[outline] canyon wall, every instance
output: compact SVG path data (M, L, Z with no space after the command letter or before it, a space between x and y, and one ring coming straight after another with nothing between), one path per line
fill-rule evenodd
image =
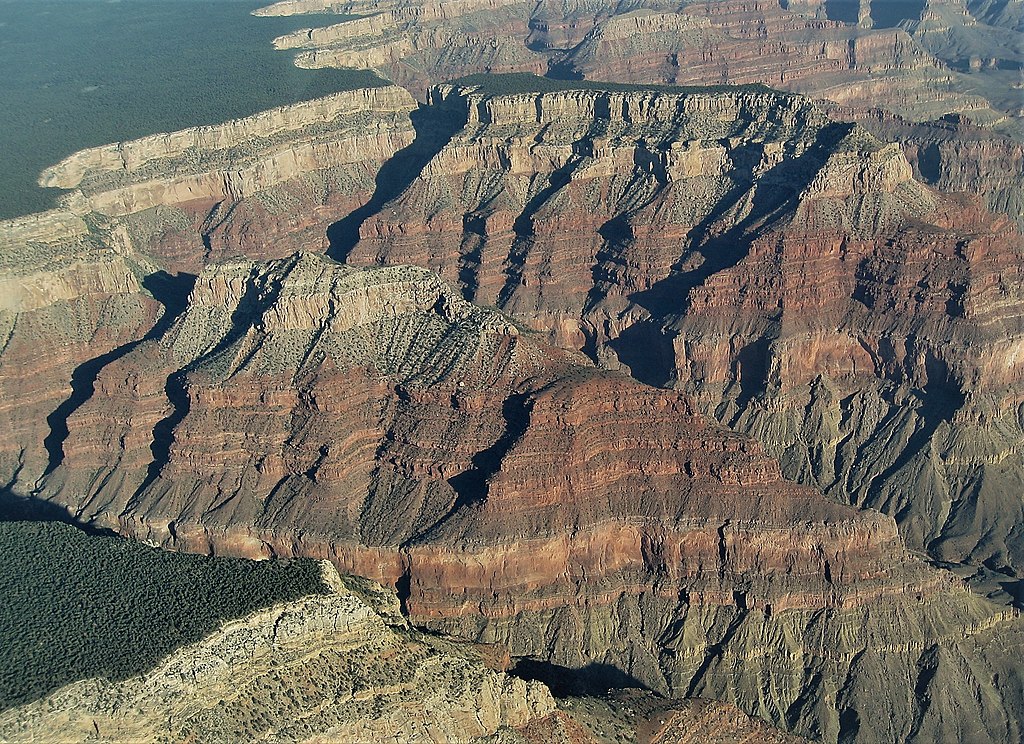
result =
M366 202L375 189L374 180L382 165L412 142L416 135L409 117L417 105L402 88L389 86L342 92L326 98L291 105L227 123L184 130L81 151L43 172L40 185L74 189L65 212L90 215L99 229L121 228L134 249L153 257L169 270L194 272L207 261L240 253L271 257L285 255L299 248L325 248L327 227L342 214L353 211ZM9 242L16 243L32 239L21 225L10 234Z
M986 192L966 166L970 125L963 122L934 167L935 125L910 124L922 139L886 145L881 125L854 123L800 96L750 85L698 91L545 83L542 90L513 91L525 78L495 78L494 86L440 86L421 108L398 87L358 91L237 122L86 151L49 170L44 179L74 188L63 209L3 224L0 463L5 490L54 505L74 519L173 549L258 557L308 555L396 588L403 613L418 627L502 648L553 673L723 701L787 730L828 741L1014 740L1021 729L1019 584L1021 505L1021 234L980 202L1012 210L1017 184L1010 169ZM551 3L526 28L557 43L585 44L603 11L581 2L593 24L560 24ZM637 27L703 34L712 24L695 5L683 21L636 14ZM429 16L446 22L475 13L469 2ZM921 557L955 568L996 603ZM88 683L97 700L129 693ZM107 726L155 726L112 716ZM144 679L130 693L151 701ZM815 24L837 26L808 5Z
M993 215L968 196L941 194L918 182L902 148L880 142L858 125L832 121L805 98L744 88L718 94L579 90L494 95L483 89L440 89L435 95L464 102L467 123L402 193L364 221L348 261L359 264L420 262L460 286L467 298L504 309L561 346L579 349L603 366L624 368L643 381L688 391L704 412L761 440L789 477L815 486L843 501L879 508L896 516L909 543L947 561L1015 576L1022 559L1015 536L1021 525L1019 385L1021 235L1005 218Z
M680 696L714 697L797 733L835 741L856 733L860 741L922 740L974 732L993 739L1020 726L1011 694L1021 685L1007 649L1019 645L1019 616L975 596L951 574L936 570L905 551L891 517L830 502L812 489L786 482L758 443L705 419L688 396L593 368L581 356L551 348L501 314L469 304L433 273L409 267L356 269L308 253L266 263L238 260L211 266L198 277L185 309L169 328L99 370L95 394L68 418L64 457L36 491L82 520L170 548L253 557L311 555L328 559L343 570L396 586L403 611L413 624L461 639L501 646L511 654ZM931 710L905 696L904 683L941 658L941 671L924 683L936 704ZM939 714L978 685L985 691L981 708L954 718ZM877 700L885 700L888 717L875 716Z
M916 120L933 119L950 112L967 112L979 122L1002 125L1021 108L1010 91L1014 80L1000 71L1018 69L1024 60L1007 19L978 4L925 0L915 3L800 2L729 0L678 2L643 0L615 4L550 0L532 4L515 0L466 0L452 4L420 0L383 5L363 2L331 3L280 2L256 13L268 15L328 13L320 24L275 39L277 48L301 50L295 61L302 67L367 67L421 95L432 85L480 72L551 72L554 76L652 84L762 83L859 107L882 107ZM331 13L345 16L331 23Z
M303 246L323 250L328 244L327 229L341 213L357 209L371 198L379 168L416 137L409 115L417 106L406 92L394 86L346 92L214 126L200 127L82 151L47 170L40 179L43 184L72 189L59 209L0 223L0 330L3 340L0 380L5 427L0 439L0 482L22 494L33 491L36 481L63 457L64 418L93 395L97 371L134 348L148 334L160 334L183 307L196 271L209 260L232 255L284 256Z

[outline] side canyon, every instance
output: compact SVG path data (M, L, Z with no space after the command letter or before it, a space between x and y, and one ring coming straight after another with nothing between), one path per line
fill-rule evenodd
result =
M1018 58L1001 31L1015 22L997 3L923 0L913 23L890 21L879 2L620 3L420 2L375 3L289 0L259 12L363 14L276 40L303 64L372 68L400 84L350 91L241 119L82 151L44 171L39 183L70 190L58 209L0 223L0 476L4 500L55 508L71 520L167 549L251 558L321 558L335 593L259 612L166 659L157 671L122 682L87 680L0 715L0 736L70 727L86 735L219 737L237 709L272 708L269 739L401 736L419 740L579 741L613 728L617 709L653 741L692 741L711 731L772 742L1015 741L1023 736L1024 396L1022 144L1001 73ZM395 685L355 689L344 699L270 702L257 680L269 669L288 685L338 678L346 654L385 657ZM178 687L190 673L239 692L230 706ZM551 698L561 684L574 694L641 688L637 698ZM421 662L462 682L435 688L408 670ZM209 660L257 649L232 678ZM440 711L435 722L395 714L413 701ZM173 700L178 729L146 713ZM983 42L1000 53L976 63L968 52ZM288 725L297 705L317 714Z

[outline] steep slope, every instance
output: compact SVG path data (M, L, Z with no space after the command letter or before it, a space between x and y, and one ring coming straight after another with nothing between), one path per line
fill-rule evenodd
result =
M482 89L441 88L436 96L464 102L467 124L404 191L361 225L361 239L348 256L350 263L422 263L458 283L468 298L504 309L562 346L581 349L604 366L628 368L638 379L691 392L702 410L760 439L790 477L817 486L838 499L878 508L896 516L910 544L943 559L1004 572L1009 589L1024 556L1020 552L1022 460L1017 445L1023 434L1018 412L1022 238L1005 219L987 213L968 197L943 195L920 184L899 146L882 144L856 125L833 122L806 99L752 88L710 92L564 90L542 93L491 94Z
M92 222L122 231L125 243L159 261L166 269L194 272L208 261L240 254L277 258L301 248L321 249L326 243L326 231L337 215L353 211L369 200L382 165L411 144L417 135L410 117L417 105L403 89L392 86L346 91L324 98L275 109L246 118L89 149L73 155L42 173L39 184L74 190L61 214L89 217Z
M359 209L377 190L376 180L384 163L396 161L417 136L411 116L416 104L404 90L393 86L346 92L214 126L200 127L82 151L45 171L40 182L72 190L60 209L0 223L0 420L6 423L0 436L0 483L30 493L39 478L62 461L67 418L92 395L99 371L132 349L146 337L158 336L180 312L199 268L218 257L252 254L261 257L285 257L301 247L324 248L329 244L327 231L339 214Z
M1019 230L1024 231L1024 143L1012 137L998 135L985 128L976 126L960 116L947 116L936 122L914 124L879 111L861 112L842 110L834 115L860 124L884 141L891 141L901 145L919 180L945 192L967 192L981 196L989 210L1004 214L1016 221Z
M339 13L347 16L334 24L329 16L317 20L322 25L277 38L276 47L299 50L298 65L372 68L423 98L430 86L476 73L531 72L564 79L686 85L759 83L829 101L844 108L848 120L862 121L874 109L920 124L952 115L982 126L982 140L1009 140L979 149L977 132L957 131L943 135L944 144L924 154L929 165L938 162L951 177L936 179L938 187L985 193L990 207L1022 220L1018 151L1024 134L1020 75L1024 54L1018 41L1019 4L949 0L790 0L636 1L615 3L545 1L536 3L468 0L456 3L410 1L387 3L303 1L270 5L261 14ZM987 183L993 171L1014 185ZM989 167L976 173L979 162Z
M145 292L145 283L161 298L170 278L136 257L127 254L117 235L103 234L75 215L50 213L9 222L0 227L0 393L0 483L28 492L61 452L63 414L88 398L96 367L147 332L161 314L161 302Z
M408 267L360 270L304 254L268 263L238 261L212 266L199 276L185 312L159 339L147 340L99 373L96 395L70 417L65 459L38 491L82 519L171 547L243 555L309 555L328 558L343 569L397 586L404 611L414 624L469 640L498 644L559 674L643 685L671 695L715 697L792 730L833 741L858 733L860 741L924 740L946 736L996 740L1021 730L1015 699L1022 680L1013 655L1020 642L1020 619L972 595L951 575L928 567L905 551L890 518L830 502L809 489L787 483L754 441L708 422L685 396L587 367L531 338L502 316L467 304L433 274ZM942 714L977 688L980 708Z

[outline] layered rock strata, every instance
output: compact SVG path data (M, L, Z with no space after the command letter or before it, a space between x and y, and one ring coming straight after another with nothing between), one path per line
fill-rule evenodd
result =
M0 225L8 250L0 373L9 437L0 439L6 488L58 504L75 517L168 547L251 556L312 555L397 587L404 612L419 626L502 647L562 673L726 701L789 730L828 741L1011 740L1020 737L1020 619L907 553L890 518L836 503L876 506L894 515L914 549L997 576L1011 591L1020 558L1019 368L1020 236L969 198L938 193L919 182L904 150L827 116L804 98L757 88L705 91L568 90L504 95L447 86L421 111L395 89L343 125L290 123L265 138L245 123L81 155L52 172L80 189L64 211ZM445 275L404 266L364 270L289 251L341 215L327 198L312 220L264 207L311 182L273 170L311 138L331 152L350 152L348 210L330 250L356 264L419 262ZM369 130L392 144L357 151L339 143ZM246 252L276 260L235 259L186 275L215 257ZM444 113L440 130L412 124L424 111ZM228 164L237 157L259 165L235 181ZM223 177L233 188L180 202ZM648 387L548 342L667 389ZM552 17L542 33L570 36ZM760 440L712 424L706 413ZM511 316L471 305L464 298L500 307ZM787 482L784 473L835 497ZM466 124L448 140L453 115Z
M69 409L89 396L91 380L90 360L100 360L142 337L162 313L161 304L144 290L145 275L154 274L149 286L162 286L155 268L145 260L126 254L114 236L102 236L91 231L84 221L71 215L53 213L8 224L16 238L3 237L0 265L0 483L26 494L49 468L59 450L63 433L53 414L63 406Z
M981 122L1005 124L1005 114L1018 115L1019 103L1014 104L1012 72L1024 62L1008 19L989 8L932 0L917 3L783 2L776 0L716 0L712 2L634 2L618 3L497 0L423 1L380 3L315 1L275 3L256 14L338 13L346 19L294 32L275 39L277 48L298 49L297 64L308 67L356 67L373 69L422 95L429 86L478 72L549 71L558 76L643 83L762 83L858 106L880 106L915 119L931 119L953 111L968 111Z
M359 208L372 197L379 168L416 138L410 116L416 105L404 90L393 86L342 93L218 125L185 130L83 151L46 170L40 182L72 190L60 209L0 223L0 393L3 427L0 437L0 484L29 494L40 477L62 461L67 417L93 395L98 371L128 352L147 335L162 332L183 306L196 271L208 261L229 255L282 256L304 246L322 250L328 245L327 230L339 214Z
M790 477L815 486L841 500L882 509L897 517L910 544L943 559L1004 572L1010 586L1022 559L1016 537L1022 524L1019 394L1021 236L1007 219L991 215L968 197L939 194L920 183L900 146L883 144L856 125L833 122L805 98L742 88L724 93L572 90L498 95L479 89L445 89L436 95L464 102L467 124L403 192L362 223L359 242L347 258L356 264L417 262L440 272L476 302L497 305L564 347L581 349L604 366L627 368L642 380L691 392L702 410L760 439Z
M857 732L863 742L973 734L992 739L1020 728L1013 697L1021 682L1010 650L1019 645L1020 620L972 595L955 579L908 555L890 518L833 503L807 488L787 483L756 442L707 421L687 396L588 367L541 343L501 315L471 306L428 271L406 267L359 270L303 254L266 264L238 261L214 266L200 274L183 313L162 336L145 341L98 373L95 396L69 417L64 459L37 491L82 519L173 548L244 555L312 555L397 587L404 611L414 624L592 675L613 674L664 693L719 698L785 727L833 741ZM981 707L954 718L940 714L971 689L983 689ZM913 679L928 690L929 708L907 692ZM891 715L876 716L880 699Z
M990 211L1002 213L1016 221L1019 230L1024 231L1024 143L1012 137L998 135L959 116L947 116L939 121L915 124L879 111L863 112L839 109L832 114L839 119L855 121L883 140L899 143L914 168L915 178L944 192L966 192L980 196Z
M375 179L383 164L409 145L416 138L410 115L417 105L405 91L392 85L344 92L217 125L199 127L86 150L73 155L42 173L39 184L73 190L64 210L56 212L71 221L85 216L108 231L121 228L132 249L158 259L165 268L193 272L210 260L240 254L277 258L300 248L324 249L327 229L337 216L360 208L376 190ZM13 244L32 239L22 224L11 228L10 240Z

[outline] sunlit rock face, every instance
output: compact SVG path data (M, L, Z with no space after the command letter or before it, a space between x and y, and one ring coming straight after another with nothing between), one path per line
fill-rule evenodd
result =
M859 724L876 741L904 735L915 725L931 733L1017 725L1007 696L1016 674L999 644L1018 644L1017 616L979 599L951 575L929 567L906 551L891 517L838 504L787 480L757 442L704 418L691 397L589 366L584 359L552 348L496 312L472 306L433 273L410 267L358 269L305 253L269 262L238 260L213 265L200 274L181 314L160 336L145 340L97 374L95 394L68 418L62 462L43 479L39 494L83 519L166 547L247 556L308 555L326 558L345 570L397 586L404 611L414 624L570 669L607 669L661 693L719 698L790 729L835 740L851 723L839 711L870 709L881 693L895 714L878 724ZM947 659L930 690L950 701L983 684L988 702L978 715L953 721L918 714L901 684L929 652ZM995 686L983 670L998 669L1012 681ZM878 677L898 680L879 693ZM766 689L764 675L780 680Z
M571 90L541 93L491 94L482 89L442 88L434 95L463 104L467 123L400 194L361 224L359 240L347 257L352 264L419 263L439 272L475 301L499 306L563 347L580 349L604 367L626 369L644 381L689 392L700 410L755 437L780 461L785 476L817 487L838 500L881 509L896 517L909 544L948 561L1015 570L1022 558L1015 536L1022 518L1019 401L1021 236L1007 218L989 213L972 197L939 193L920 182L902 147L883 144L858 125L833 121L805 98L743 88L723 93Z

